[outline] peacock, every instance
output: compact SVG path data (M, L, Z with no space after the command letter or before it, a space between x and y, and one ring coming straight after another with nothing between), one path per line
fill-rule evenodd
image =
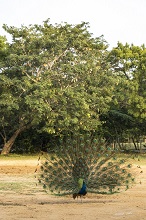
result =
M74 199L79 197L85 196L87 192L92 193L112 193L119 192L122 190L127 190L131 184L135 182L135 168L132 169L132 159L127 155L122 153L117 149L115 149L111 146L107 146L106 142L101 138L97 138L96 136L89 133L85 133L87 134L71 135L66 136L60 138L59 143L59 147L53 147L53 150L43 154L43 159L41 159L41 163L38 178L40 184L42 184L45 190L49 190L51 193L59 195L67 195L72 194Z

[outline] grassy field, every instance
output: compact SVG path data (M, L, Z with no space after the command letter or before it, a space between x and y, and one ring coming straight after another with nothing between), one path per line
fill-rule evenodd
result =
M0 153L0 160L27 160L32 159L30 160L35 160L39 158L39 154L32 155L30 154L23 154L25 155L20 154L16 154L2 155Z
M37 181L35 178L35 170L37 167L38 162L39 154L35 155L26 155L10 154L7 156L0 155L0 174L1 172L0 179L0 192L1 190L8 191L13 191L17 192L21 191L24 189L30 190L28 191L34 190L34 186L36 188ZM117 156L119 157L117 158L129 158L129 160L134 157L134 159L132 160L133 164L140 165L138 166L146 165L146 154L135 154L137 155L129 154L121 154ZM5 177L5 182L3 182L3 178L2 174L7 176L8 178ZM17 178L14 177L17 176Z
M35 177L35 171L38 161L39 155L21 155L11 154L8 156L4 156L0 155L0 211L1 209L0 219L11 220L30 219L41 220L39 219L48 220L75 220L102 220L100 219L108 220L122 220L120 219L129 220L139 220L137 219L145 220L146 212L145 204L146 192L146 178L145 174L146 170L146 155L138 155L138 158L134 158L134 163L141 165L144 172L140 174L141 175L142 184L137 184L131 188L127 191L120 193L112 195L100 195L88 194L82 203L78 200L73 200L72 196L68 196L60 197L46 194L42 186L36 184L39 183ZM132 157L129 154L125 156Z

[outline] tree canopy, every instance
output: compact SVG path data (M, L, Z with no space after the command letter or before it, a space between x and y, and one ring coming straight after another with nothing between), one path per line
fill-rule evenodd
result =
M21 28L3 26L6 32L12 36L12 42L9 44L3 36L0 37L0 112L1 116L0 121L0 127L1 143L3 147L2 154L8 154L18 135L28 129L35 130L39 134L43 132L57 136L63 133L71 132L96 131L97 133L104 129L107 131L109 137L109 129L114 129L108 126L108 122L111 117L111 112L115 114L127 115L128 120L136 121L144 124L146 113L146 86L145 82L146 78L145 72L146 64L146 50L144 46L139 47L132 45L118 43L117 47L109 51L107 42L104 40L103 36L95 37L89 32L89 24L84 22L76 25L71 25L67 23L52 25L48 19L41 25L37 25L21 26ZM116 127L123 126L123 123L116 121ZM101 133L105 136L105 131Z

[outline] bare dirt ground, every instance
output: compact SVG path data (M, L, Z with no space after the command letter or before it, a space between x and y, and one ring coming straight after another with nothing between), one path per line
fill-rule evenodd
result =
M108 195L96 195L88 194L85 199L84 198L82 203L80 199L74 201L71 196L61 197L46 194L40 186L36 186L37 181L34 177L34 172L37 164L37 160L8 160L0 159L0 220L25 220L29 219L44 220L123 220L146 220L146 162L141 166L143 171L140 177L141 182L143 183L135 185L127 191L118 194Z

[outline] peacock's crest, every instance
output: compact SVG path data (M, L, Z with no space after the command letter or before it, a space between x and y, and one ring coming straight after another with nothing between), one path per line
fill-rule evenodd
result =
M125 154L121 156L121 153L116 149L106 146L105 142L101 138L100 140L96 138L89 134L84 135L73 135L66 137L60 139L60 146L54 149L53 148L53 152L49 152L44 154L44 158L41 162L39 181L43 185L45 189L49 189L52 193L57 194L74 194L79 192L84 185L87 191L87 192L102 193L111 193L118 192L124 189L129 189L130 184L134 183L134 177L133 172L131 159ZM80 180L82 180L82 185L81 183L79 187Z

